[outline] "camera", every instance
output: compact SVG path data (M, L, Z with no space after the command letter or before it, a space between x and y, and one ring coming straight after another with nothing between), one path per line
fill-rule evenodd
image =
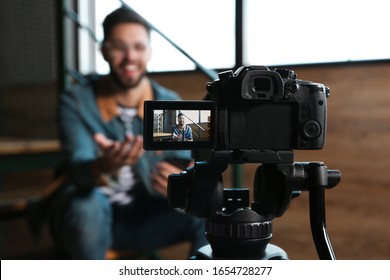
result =
M145 101L144 106L144 149L149 150L186 149L191 150L196 164L179 174L171 174L168 179L168 202L172 207L185 209L187 213L200 218L206 218L206 236L211 245L200 249L194 259L288 259L287 254L280 248L269 243L272 237L272 220L283 215L293 198L298 197L301 191L310 191L310 214L313 237L320 259L335 259L334 254L330 245L325 226L324 201L324 189L336 186L341 178L339 170L330 170L321 162L312 162L304 163L294 162L294 149L315 150L323 148L326 134L326 100L330 94L329 88L322 84L298 79L293 71L285 69L270 70L267 66L242 66L234 72L230 71L221 72L218 79L207 84L204 101ZM248 188L224 188L221 175L231 163L235 164L250 163L261 163L255 174L253 189L253 200L250 204Z
M330 93L329 88L322 84L297 79L293 71L285 69L270 70L265 66L242 66L234 74L231 70L219 73L219 79L207 84L207 91L204 101L145 101L145 149L199 149L232 150L240 149L247 150L285 150L298 149L311 150L320 149L324 146L326 133L326 99ZM191 142L174 142L171 138L171 130L179 111L192 111L187 124L191 126L196 136Z

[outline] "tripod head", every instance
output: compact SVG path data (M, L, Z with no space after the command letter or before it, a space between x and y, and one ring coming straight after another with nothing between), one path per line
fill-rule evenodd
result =
M303 191L309 191L311 226L313 237L320 259L331 259L335 258L326 230L325 219L324 189L336 186L340 180L340 172L336 170L330 170L321 162L293 162L293 151L224 151L208 154L194 152L196 164L182 173L170 175L168 187L168 200L173 207L182 208L189 214L206 219L206 236L210 243L211 248L202 248L195 259L286 259L287 255L281 249L269 244L272 237L272 222L274 218L282 216L287 209L293 197L297 197ZM222 173L227 169L228 163L243 163L243 161L263 163L257 169L255 176L253 201L250 208L249 197L249 189L237 188L224 188L222 180ZM208 161L199 161L206 158Z

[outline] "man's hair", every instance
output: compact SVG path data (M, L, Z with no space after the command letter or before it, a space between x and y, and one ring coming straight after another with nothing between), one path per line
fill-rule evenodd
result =
M184 114L180 112L177 117L185 116L184 115Z
M117 25L123 23L135 23L144 26L147 31L149 36L150 36L150 27L147 21L142 17L140 15L129 9L124 6L123 6L111 12L104 20L103 25L104 38L103 41L104 43L108 38L112 29Z

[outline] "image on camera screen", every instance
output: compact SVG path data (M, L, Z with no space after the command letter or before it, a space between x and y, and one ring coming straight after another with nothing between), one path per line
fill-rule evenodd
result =
M153 135L153 142L166 141L178 142L205 141L210 141L210 133L209 128L211 111L207 110L154 110Z
M212 127L214 116L213 104L206 102L189 102L184 101L180 102L146 102L145 105L145 137L146 149L188 149L207 148L211 147L214 140Z

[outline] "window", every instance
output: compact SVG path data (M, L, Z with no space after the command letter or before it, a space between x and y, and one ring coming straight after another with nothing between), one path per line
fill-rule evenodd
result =
M133 9L139 13L147 20L170 39L179 46L204 67L213 69L222 68L230 68L234 67L235 61L235 21L234 17L235 9L235 0L194 0L190 1L174 0L157 1L153 0L127 0L126 3ZM152 59L148 66L148 70L152 72L161 71L194 70L195 66L192 62L167 42L156 32L152 32L152 44L153 52ZM102 23L106 15L121 5L120 1L114 0L109 1L95 1L96 24L95 27L96 35L99 40L103 39ZM96 71L99 73L107 73L109 69L107 64L100 55L98 45L96 45Z
M380 0L362 1L364 0L350 1L329 0L325 1L299 0L295 1L284 0L271 1L245 0L244 5L244 64L273 65L285 65L374 60L390 59L390 40L388 34L388 26L390 26L390 19L386 2Z
M243 0L243 38L242 47L243 64L275 66L280 65L298 65L323 63L386 60L390 60L390 40L386 29L390 24L385 1L380 0L362 1L364 0L348 1L331 0L325 1L299 0L295 1L283 0L273 1ZM235 0L166 0L162 1L148 0L125 0L127 4L139 13L204 67L213 69L237 68L235 55L236 38L235 29ZM156 32L152 32L153 57L148 67L149 72L188 70L195 70L195 65L181 53L166 41ZM80 55L80 68L82 73L91 72L108 73L108 66L99 53L99 44L94 45L91 56L91 48L85 48L86 43L81 43L80 52L89 52ZM92 28L96 33L98 40L102 39L102 21L107 14L121 5L120 0L94 0L95 23ZM80 6L80 16L84 9Z

